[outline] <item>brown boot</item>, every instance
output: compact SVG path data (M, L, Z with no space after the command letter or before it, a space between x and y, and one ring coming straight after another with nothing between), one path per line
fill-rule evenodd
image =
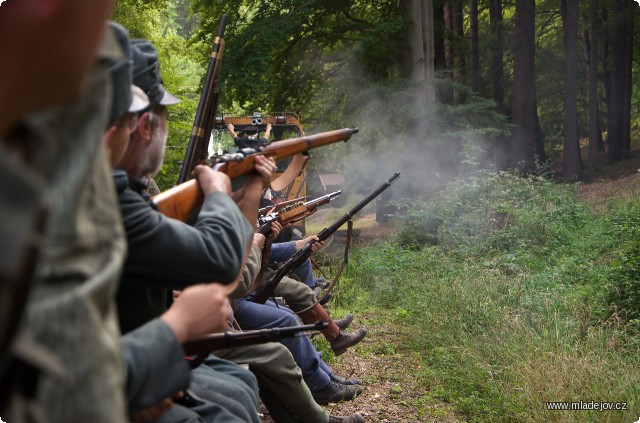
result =
M349 327L353 320L353 315L349 313L347 315L340 319L335 320L336 325L338 326L341 331L345 330Z
M309 324L314 324L319 320L328 322L329 326L327 329L321 330L321 332L329 342L336 356L343 354L346 350L348 348L360 342L367 333L367 329L364 327L353 333L342 333L336 323L329 316L327 312L320 304L316 304L312 309L299 314L304 323Z
M345 333L341 332L338 337L332 340L329 340L330 344L335 356L339 356L345 352L347 348L351 347L357 344L365 337L367 333L367 329L365 327L361 327L361 328L354 332L350 333Z
M321 330L321 332L329 342L336 338L340 335L340 330L333 320L329 316L326 310L319 304L315 304L313 308L302 313L299 313L299 317L302 319L305 324L313 324L320 320L328 323L329 325L328 329Z

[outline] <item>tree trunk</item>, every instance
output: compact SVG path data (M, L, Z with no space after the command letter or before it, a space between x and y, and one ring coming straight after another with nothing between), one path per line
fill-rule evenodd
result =
M453 78L454 82L458 84L464 84L465 80L464 73L464 40L462 0L453 0L453 41L452 45L453 49L453 64L452 62ZM463 100L460 91L457 87L454 87L453 94L453 104L460 104Z
M435 68L434 25L433 16L434 12L433 7L432 0L422 0L421 16L422 16L421 24L422 28L423 50L425 61L424 71L426 85L426 101L430 103L435 102L435 90L433 86L433 83L435 79Z
M623 138L624 116L625 84L625 63L626 45L627 17L625 16L627 0L614 0L614 6L610 18L612 25L612 59L611 82L611 106L609 112L609 157L612 162L618 161L623 158L623 152L624 142Z
M444 33L444 51L446 76L453 78L452 70L454 61L453 43L454 31L453 33L454 10L453 3L457 0L444 0L443 9ZM454 94L452 86L444 86L442 90L442 97L443 103L452 104L454 100Z
M566 179L572 178L583 179L582 164L580 153L579 142L577 112L577 43L578 21L578 0L562 0L562 10L565 56L564 101L564 125L563 174Z
M480 89L480 66L478 24L478 0L469 0L469 44L470 56L469 79L469 83L472 90L476 93L478 93Z
M590 169L594 171L598 169L601 161L600 157L603 150L602 137L598 123L599 119L598 94L598 29L598 0L591 0L590 5L590 30L589 37L585 36L585 43L587 44L588 70L589 119L589 136L588 161Z
M629 0L627 3L627 27L625 49L625 71L623 115L623 127L622 132L623 148L623 152L628 155L631 150L631 101L633 85L632 80L633 56L633 39L634 17L636 6Z
M410 93L412 106L416 113L414 117L408 120L406 129L407 141L406 147L412 151L422 152L426 151L425 145L427 138L424 134L429 134L429 121L423 118L427 112L428 104L434 101L434 52L433 13L432 0L407 0L402 2L406 34L406 46L405 69L406 75L413 85L414 90ZM420 183L417 179L409 182L408 192L416 193L421 191Z
M534 154L535 144L535 123L536 117L535 102L535 0L516 0L514 43L514 71L513 94L513 122L515 126L513 132L510 159L511 166L524 171L532 171L535 166Z
M504 102L504 74L503 51L503 19L502 0L489 0L490 31L491 35L489 44L491 57L490 67L491 71L492 93L492 97L496 105L496 110L500 113L507 114L506 108ZM497 136L494 152L494 160L496 169L500 170L504 170L509 167L510 145L509 138L505 136Z

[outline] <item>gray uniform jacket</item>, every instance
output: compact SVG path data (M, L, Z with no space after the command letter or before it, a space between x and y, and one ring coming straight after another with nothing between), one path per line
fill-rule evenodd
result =
M167 308L169 289L182 289L189 285L206 282L215 282L226 284L233 282L242 269L244 257L253 235L253 229L232 199L224 193L215 193L207 195L193 227L175 219L168 218L152 208L143 194L146 184L128 176L122 169L115 169L113 176L117 191L129 249L125 263L118 294L119 317L123 334L162 314Z
M190 383L190 367L184 357L184 352L175 335L169 326L159 319L156 319L122 337L122 348L126 374L126 394L130 413L144 409L156 404L166 398L171 397L177 392L188 388Z
M124 375L121 361L120 340L114 299L126 248L123 230L102 137L107 119L109 81L103 69L99 69L92 75L82 100L72 106L40 115L37 120L49 131L54 141L34 159L34 165L45 177L48 186L44 198L48 213L47 224L34 282L25 317L25 326L29 328L35 340L49 350L63 365L67 376L64 382L45 375L39 384L37 398L50 422L113 422L126 421L126 406L123 389Z

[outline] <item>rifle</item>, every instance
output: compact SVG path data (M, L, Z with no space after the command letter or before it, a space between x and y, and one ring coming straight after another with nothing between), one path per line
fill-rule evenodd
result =
M319 206L326 204L340 196L342 190L338 190L304 203L292 204L275 213L264 216L258 216L258 223L261 228L257 231L265 235L269 232L271 222L277 221L283 225L296 222L307 217L315 212Z
M315 324L285 327L279 327L267 329L253 330L241 332L227 332L218 334L214 334L188 341L182 345L186 355L193 355L207 353L220 349L251 345L270 342L275 342L285 337L291 337L302 331L321 330L328 328L328 322L319 321Z
M270 213L276 212L285 207L299 202L309 197L304 195L304 197L300 197L285 201L280 202L271 206L263 207L258 210L258 216L262 216L266 215Z
M227 15L223 13L219 26L217 34L214 40L213 50L211 54L202 92L196 113L192 130L178 182L178 184L184 183L191 178L191 174L194 168L198 164L205 163L208 156L208 147L210 135L214 124L219 98L219 93L217 89L217 83L221 60L224 49L224 41L223 37L227 21Z
M244 149L237 153L223 155L215 157L213 168L226 174L233 179L251 172L254 168L255 156L260 155L274 157L276 161L288 158L311 149L331 144L340 141L347 141L353 134L358 132L358 128L345 128L317 134L279 141L271 143L266 146L253 149ZM203 194L196 180L190 180L153 197L151 201L156 209L166 216L184 221L188 219L193 211L203 203Z
M282 278L302 264L307 259L311 256L313 243L318 241L311 241L287 260L271 277L268 281L260 286L256 291L250 301L264 304L272 295L276 287ZM366 197L329 227L316 234L319 241L324 241L334 233L354 215L386 189L400 177L400 173L396 172L394 175L374 191Z

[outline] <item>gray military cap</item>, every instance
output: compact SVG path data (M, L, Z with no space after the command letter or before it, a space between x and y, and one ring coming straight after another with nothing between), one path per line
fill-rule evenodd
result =
M107 60L108 70L111 76L113 87L113 93L111 113L109 122L113 124L116 120L127 112L132 101L132 94L131 90L132 80L132 65L130 41L128 31L120 25L114 22L108 22L108 25L118 44L123 54L118 58L112 58Z
M131 46L133 54L133 83L144 91L147 95L149 99L150 105L147 109L152 109L158 106L164 106L176 104L180 101L163 87L160 72L157 49L148 40L140 39L131 40Z

